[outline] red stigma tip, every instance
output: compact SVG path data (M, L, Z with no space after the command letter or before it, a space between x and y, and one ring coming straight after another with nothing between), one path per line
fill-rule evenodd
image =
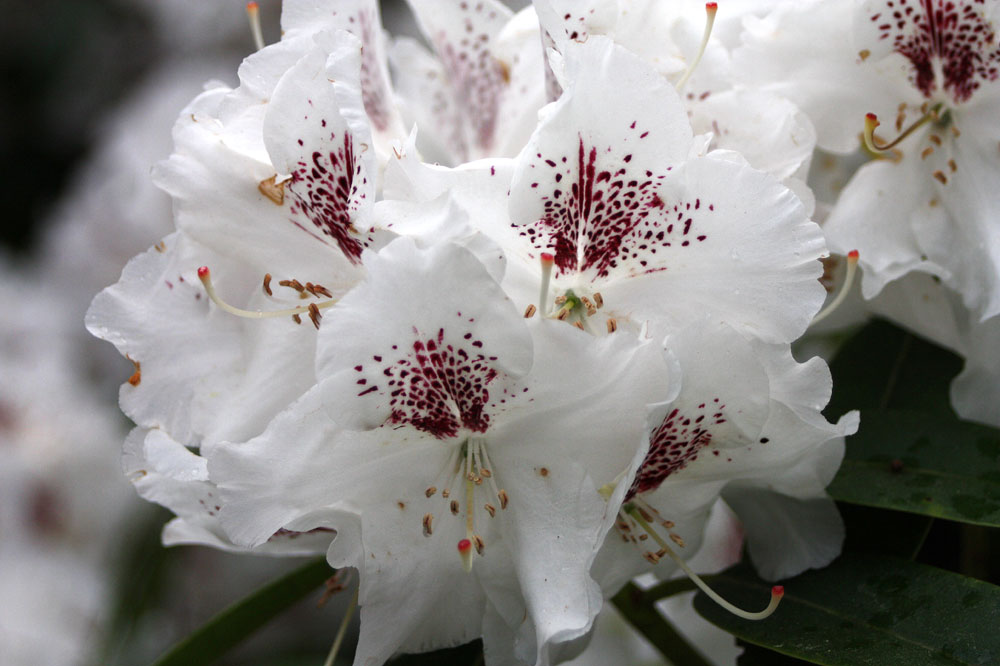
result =
M859 257L859 251L857 250L852 250L847 255L849 259L852 259L857 260Z
M717 10L717 6L718 8L717 2L709 2L705 4L706 11L713 11Z
M258 10L258 3L254 1L247 2L246 7L247 11L254 11Z
M542 253L541 254L541 260L544 262L553 262L554 260L554 255L550 253L546 253L544 252Z
M784 595L784 587L780 585L776 585L772 587L772 596L780 597Z
M208 266L202 266L197 269L197 274L199 278L203 279L209 276L210 272Z
M462 539L458 542L457 547L460 553L466 553L471 549L472 545L470 539Z
M871 121L877 121L877 115L873 113L869 112L870 113L866 113L866 118Z

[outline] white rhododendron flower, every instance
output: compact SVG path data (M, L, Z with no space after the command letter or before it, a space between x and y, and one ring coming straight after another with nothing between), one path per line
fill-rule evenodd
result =
M795 101L809 114L817 128L820 147L842 153L856 149L858 134L865 131L870 149L885 156L860 169L844 191L825 228L833 248L843 252L860 249L864 297L871 298L889 282L914 270L936 275L962 296L963 302L983 320L1000 314L1000 229L994 213L1000 203L994 183L1000 167L996 118L1000 105L1000 49L996 20L999 4L993 0L873 1L814 0L787 5L765 20L749 23L746 44L736 57L749 80L762 83Z
M722 497L743 523L724 538L726 555L745 530L751 555L765 577L780 578L827 563L839 552L843 526L824 490L841 460L844 436L856 430L855 414L832 425L819 413L829 398L830 378L823 361L795 362L788 351L822 306L824 238L810 218L811 195L788 185L804 174L812 149L811 129L792 103L737 83L729 58L733 29L709 43L702 66L696 26L666 8L636 4L632 13L595 3L587 35L561 34L551 21L559 3L540 4L543 32L531 10L515 15L492 0L413 2L414 12L435 53L404 39L390 46L372 0L337 3L288 0L283 17L284 38L244 61L238 89L210 88L184 109L174 128L175 153L157 169L156 180L174 198L176 231L127 266L120 281L93 300L87 326L133 361L136 372L122 388L121 407L138 425L126 442L125 469L140 495L175 512L163 541L279 555L325 553L330 565L357 569L362 623L355 664L382 664L397 652L425 651L483 638L487 664L549 664L584 645L605 597L670 551L683 569L703 541L710 512ZM549 45L548 90L559 96L544 108L547 63L541 45ZM649 42L654 25L666 26L670 40Z
M802 365L793 359L787 345L766 344L742 335L727 326L702 321L670 335L666 344L682 363L682 390L651 430L649 452L638 467L625 498L616 535L612 534L595 566L598 579L612 591L644 568L642 560L658 565L668 554L689 557L698 550L710 511L720 494L743 523L750 556L762 576L772 581L828 564L840 551L844 531L837 510L824 491L843 459L843 437L858 430L857 412L846 415L836 424L829 424L820 412L829 400L832 382L826 364L817 357ZM669 561L653 570L669 574Z
M695 133L711 135L710 147L740 152L752 166L787 181L802 198L809 198L808 189L803 186L815 142L815 132L808 118L789 100L772 92L743 85L733 66L729 45L723 41L749 12L762 13L770 3L751 4L726 2L719 8L716 3L643 1L622 3L606 0L586 4L567 0L539 0L536 5L544 32L563 55L572 44L585 42L593 35L605 35L647 61L677 88Z
M317 347L318 385L276 419L263 435L247 443L218 445L209 451L209 469L224 493L223 523L236 540L255 547L282 526L305 531L327 526L341 533L331 546L330 563L361 570L362 634L355 663L380 663L399 650L419 651L466 642L483 635L490 664L515 649L530 663L547 663L549 643L572 639L588 631L601 604L601 591L588 575L589 566L614 518L598 488L620 474L645 449L647 404L669 398L672 379L658 347L622 336L597 339L560 322L527 322L470 252L450 244L423 251L404 238L366 260L370 277L326 314ZM360 541L344 528L355 520L342 514L355 514L360 522Z

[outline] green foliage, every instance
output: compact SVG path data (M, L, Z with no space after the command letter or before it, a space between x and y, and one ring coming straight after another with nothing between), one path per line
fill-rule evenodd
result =
M324 559L317 559L303 566L257 590L224 610L195 632L176 645L156 661L154 666L199 666L211 663L248 637L273 618L316 589L334 573Z
M751 622L735 617L701 594L696 597L695 607L704 617L744 640L811 663L848 666L895 664L920 665L997 663L1000 658L1000 588L984 582L891 556L848 552L826 569L806 573L786 583L786 595L776 613L766 621ZM736 604L748 607L760 606L767 598L772 584L759 579L746 564L742 564L712 578L714 588Z

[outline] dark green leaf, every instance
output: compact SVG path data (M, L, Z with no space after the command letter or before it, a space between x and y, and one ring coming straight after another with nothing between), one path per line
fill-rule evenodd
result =
M696 596L695 607L705 618L742 639L789 656L828 666L981 664L1000 663L1000 587L895 557L847 552L831 566L819 571L812 571L785 582L785 598L774 615L756 623L737 618L701 594ZM729 600L750 610L766 605L771 584L758 579L746 565L741 565L713 577L713 587Z
M848 439L846 456L840 471L827 490L832 497L843 502L886 508L987 526L1000 526L1000 430L917 412L887 411L883 412L863 412L860 431Z
M827 416L836 417L852 409L870 410L891 408L919 410L944 415L952 415L948 391L951 379L961 370L962 360L955 354L920 339L884 321L876 320L866 326L840 349L830 365L834 380L834 393L826 410Z
M839 502L838 508L846 527L846 538L844 549L849 551L872 552L911 559L915 558L924 543L933 522L932 517Z
M319 559L303 566L261 588L218 614L205 625L172 648L155 662L154 666L198 666L211 663L272 619L317 588L334 573L324 559Z

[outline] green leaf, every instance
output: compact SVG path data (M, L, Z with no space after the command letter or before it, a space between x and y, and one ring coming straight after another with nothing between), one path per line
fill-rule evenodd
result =
M259 628L317 588L334 573L324 559L317 559L266 585L218 614L202 627L173 647L155 662L153 666L198 666L209 664L255 632Z
M866 326L840 349L830 365L834 381L833 396L825 411L829 417L837 417L852 409L872 410L889 408L918 410L943 415L953 415L950 405L949 390L951 380L962 368L962 359L951 352L920 339L885 321L876 320Z
M917 556L926 539L934 520L932 517L839 502L838 509L844 522L846 530L845 551L870 552L900 557L912 560Z
M424 653L402 655L390 661L390 666L482 666L484 662L482 640L476 640L460 646Z
M702 616L741 639L799 659L830 666L856 666L894 664L913 666L953 664L979 664L1000 663L1000 587L896 557L848 552L829 567L801 575L785 583L785 597L775 614L766 620L755 622L738 619L701 594L695 597L695 608ZM772 584L759 579L745 563L712 577L712 586L729 600L750 610L765 606Z
M862 413L862 424L858 433L848 439L845 459L838 474L827 490L832 497L843 502L891 509L986 526L1000 526L1000 430L918 412L901 411L871 412Z

